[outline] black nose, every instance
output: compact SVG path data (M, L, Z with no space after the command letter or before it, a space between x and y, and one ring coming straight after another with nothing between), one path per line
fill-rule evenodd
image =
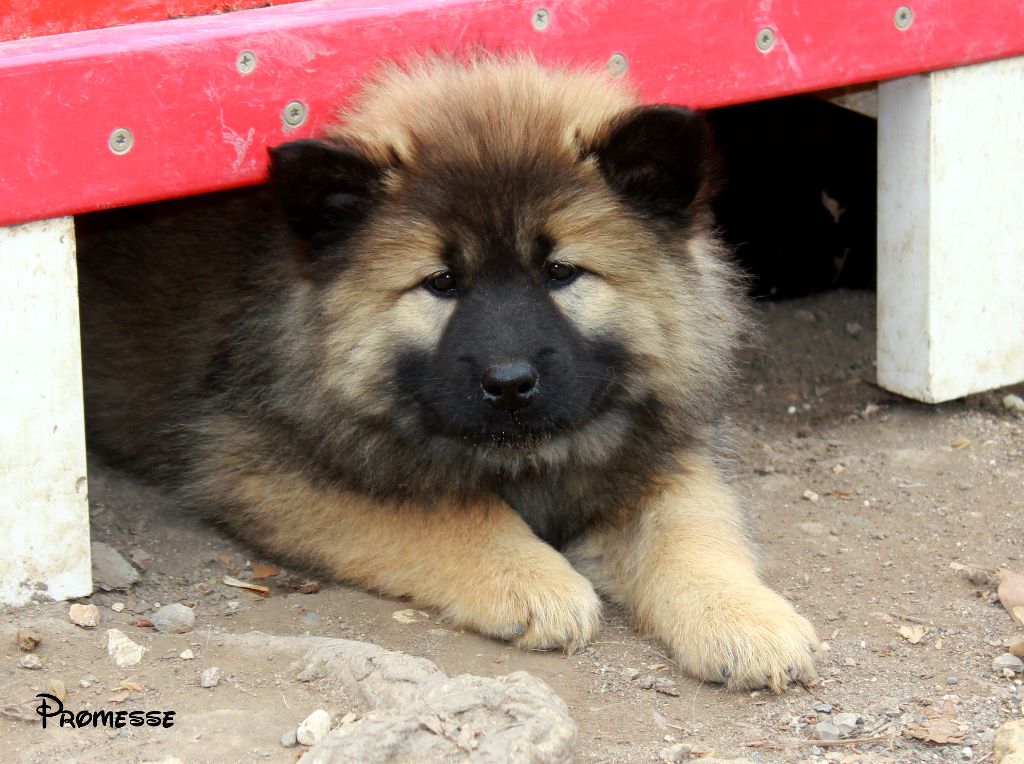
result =
M524 361L515 361L508 363L493 365L484 372L481 385L485 400L496 408L509 411L514 411L528 406L536 391L538 374L532 365Z

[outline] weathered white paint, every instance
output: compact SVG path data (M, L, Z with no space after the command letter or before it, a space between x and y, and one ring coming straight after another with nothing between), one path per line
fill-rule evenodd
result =
M72 218L61 218L0 229L0 507L0 603L22 604L36 595L57 599L86 595L92 591L90 555L74 228Z
M878 189L878 381L883 387L918 400L934 403L1024 380L1024 58L1014 58L885 82L879 86Z

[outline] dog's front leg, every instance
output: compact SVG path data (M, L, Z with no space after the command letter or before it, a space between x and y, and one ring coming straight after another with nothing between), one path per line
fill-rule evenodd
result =
M438 609L455 624L492 636L511 640L526 649L562 648L572 652L591 639L599 626L600 602L591 584L572 567L564 556L538 538L516 512L496 497L458 503L440 501L432 507L376 500L357 493L316 486L299 472L247 459L244 466L211 459L199 468L197 489L208 498L205 503L225 502L220 518L272 555L317 564L339 579L357 583L393 596L407 596L419 605Z
M573 544L567 554L601 591L632 608L639 626L664 642L682 669L694 676L740 689L767 687L779 693L792 681L808 681L814 678L813 654L818 644L813 627L784 598L764 585L758 577L754 558L744 534L736 500L711 460L688 454L680 459L678 472L662 480L658 491L645 498L637 510L622 513L617 520L596 528Z

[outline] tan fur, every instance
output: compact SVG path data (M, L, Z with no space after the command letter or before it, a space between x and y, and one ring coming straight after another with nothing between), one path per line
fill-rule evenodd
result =
M639 627L662 641L685 672L741 690L766 686L779 693L792 681L808 682L816 676L812 656L818 642L813 628L787 601L760 582L751 550L744 536L736 500L709 459L694 454L680 457L680 471L645 500L637 513L628 513L581 539L566 552L601 592L633 609Z
M207 454L205 474L199 476L198 490L211 492L237 504L239 511L225 518L228 524L253 538L271 554L318 565L334 576L392 596L410 598L418 605L437 609L454 624L498 638L509 639L524 649L581 648L596 635L601 604L590 583L553 549L538 539L516 512L497 499L461 506L440 504L429 507L405 504L387 506L359 494L319 489L298 472L283 469L272 461L252 458L265 445L239 423L225 417L211 423L220 443L232 443L232 450ZM280 507L289 507L288 524L280 522Z

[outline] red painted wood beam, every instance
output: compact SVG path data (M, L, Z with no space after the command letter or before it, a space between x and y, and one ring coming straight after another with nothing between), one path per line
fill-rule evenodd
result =
M282 6L103 29L0 43L0 225L257 183L265 176L266 146L316 133L379 61L401 59L422 51L464 51L476 46L505 51L529 49L546 62L603 66L617 54L646 99L705 107L882 79L1024 53L1024 5L1018 0L987 0L983 8L971 0L913 0L913 22L901 31L894 21L897 3L880 0L753 2L746 0L531 0L397 0L374 4L353 0L309 0ZM307 114L301 125L290 127L282 116L291 102L299 102L289 116Z
M279 5L300 0L0 0L0 41L94 29L141 22L180 18L188 16L230 12L245 9Z

